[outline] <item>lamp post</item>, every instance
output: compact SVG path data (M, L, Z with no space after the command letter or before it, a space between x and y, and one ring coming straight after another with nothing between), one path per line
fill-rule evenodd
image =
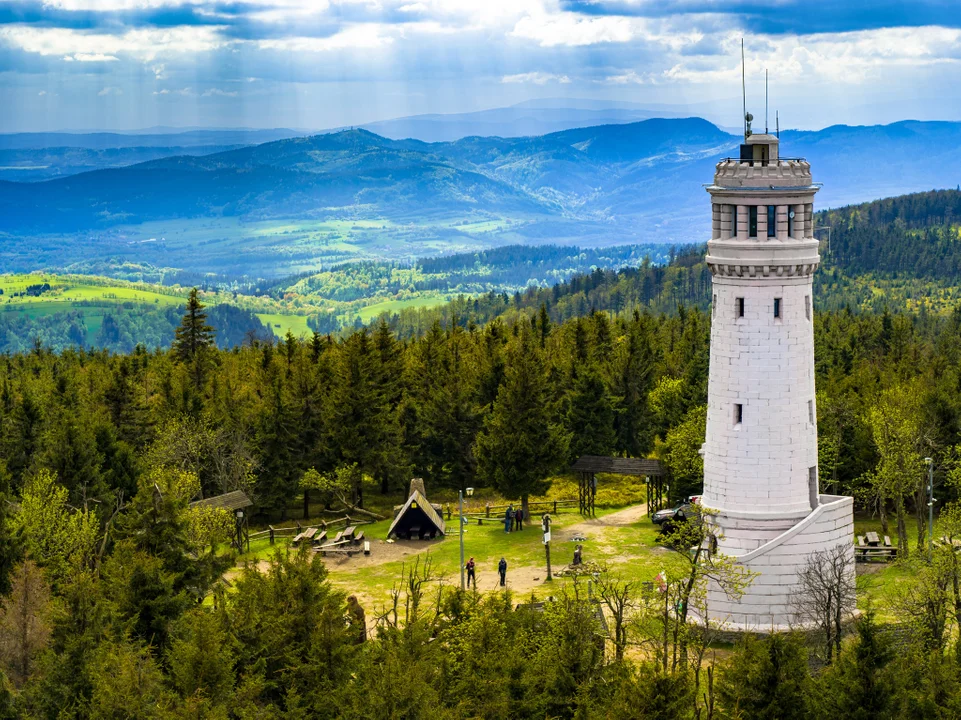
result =
M551 524L551 518L549 514L545 513L542 518L542 522L543 540L546 552L547 572L546 581L552 581L552 573L550 555L550 546L551 534L550 530Z
M459 531L460 553L460 563L461 589L466 591L465 578L465 564L464 533L465 520L463 512L463 502L464 492L459 490ZM474 487L467 487L466 491L468 498L473 495Z
M933 491L933 459L927 456L924 460L928 467L928 488L929 500L928 504L929 514L929 528L928 557L930 563L932 561L933 549L933 508L934 504Z

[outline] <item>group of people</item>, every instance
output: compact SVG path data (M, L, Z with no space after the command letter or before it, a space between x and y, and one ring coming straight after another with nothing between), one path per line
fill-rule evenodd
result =
M514 509L513 505L511 505L507 508L504 519L505 532L510 533L512 529L517 530L522 530L523 528L524 513L523 508Z
M476 566L474 558L470 557L469 561L466 563L465 568L467 572L467 587L469 588L472 584L476 591ZM506 574L508 565L506 560L503 556L498 563L498 570L501 588L506 586Z

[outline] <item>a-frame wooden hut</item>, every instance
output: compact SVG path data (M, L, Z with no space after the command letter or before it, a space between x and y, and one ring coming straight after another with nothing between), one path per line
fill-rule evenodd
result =
M425 539L445 535L445 523L439 512L430 504L422 492L417 487L412 487L409 498L396 514L395 518L388 531L388 538Z

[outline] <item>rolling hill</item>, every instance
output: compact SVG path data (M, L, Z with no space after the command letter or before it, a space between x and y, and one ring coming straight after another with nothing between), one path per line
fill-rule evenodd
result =
M535 137L469 137L451 142L426 143L418 140L393 140L361 129L286 139L199 156L182 155L36 183L0 182L0 233L5 233L7 270L67 266L82 260L113 258L204 272L283 275L347 260L421 257L514 243L557 242L597 247L640 242L684 242L704 240L710 215L702 185L711 179L715 161L734 152L740 139L699 118L672 119L656 118L633 123L570 129ZM818 195L818 207L837 206L894 194L957 185L961 177L961 123L907 122L870 127L833 126L819 132L782 132L782 155L807 157L824 188ZM244 234L236 232L236 223L252 228L257 222L277 225ZM324 230L290 235L311 223L320 224ZM189 223L205 225L204 234L191 234ZM330 231L332 221L348 227L341 235Z

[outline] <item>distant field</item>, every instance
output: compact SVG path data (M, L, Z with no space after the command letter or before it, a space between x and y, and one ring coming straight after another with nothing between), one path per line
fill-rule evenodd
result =
M74 263L109 259L120 262L145 263L158 267L174 267L191 271L260 277L279 276L329 268L344 262L363 260L402 260L483 249L519 241L515 231L524 225L524 218L491 217L489 213L471 213L458 220L422 218L402 223L385 219L311 218L250 220L236 217L185 218L118 226L66 235L1 236L0 261L8 268L47 266L65 267ZM357 211L344 208L344 214Z
M276 336L281 338L286 336L289 329L294 336L299 338L310 335L312 332L307 323L307 316L299 315L291 315L276 313L256 313L257 316Z
M361 309L358 313L363 322L367 323L376 318L385 312L394 313L406 308L421 307L433 307L441 305L448 301L448 297L437 295L426 296L401 300L394 300L386 301L367 306Z
M81 302L132 302L144 304L167 305L183 304L185 294L166 294L112 283L107 284L74 276L63 277L51 274L32 274L28 275L0 275L0 304L6 307L34 305L47 306L60 306L52 312L64 312L63 304ZM26 292L27 286L49 284L50 289L37 296L25 295L13 298L14 294ZM36 312L33 307L30 312Z

